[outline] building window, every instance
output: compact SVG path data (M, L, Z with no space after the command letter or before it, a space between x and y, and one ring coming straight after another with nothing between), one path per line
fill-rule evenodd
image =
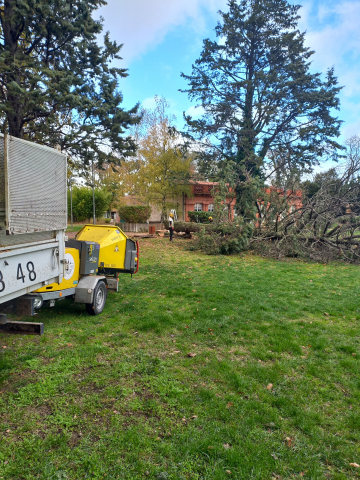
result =
M208 207L208 211L210 212L214 212L214 204L209 204Z
M194 207L194 211L200 212L198 211L203 211L203 204L201 203L196 203Z

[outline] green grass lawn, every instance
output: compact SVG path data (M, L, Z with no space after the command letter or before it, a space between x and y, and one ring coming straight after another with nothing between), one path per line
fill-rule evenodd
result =
M81 230L84 226L86 224L73 224L73 226L72 228L70 224L69 224L66 230L68 232L77 232Z
M360 469L350 463L360 464L360 350L359 346L360 292L359 266L311 264L293 261L278 262L249 255L229 257L209 257L184 250L185 241L177 240L172 244L165 239L143 239L141 243L141 263L139 275L121 277L121 292L110 294L103 315L88 317L83 306L60 301L54 309L42 309L35 319L45 324L45 336L39 337L0 335L1 367L0 399L1 405L0 477L8 480L105 479L215 480L226 479L351 479L360 477Z

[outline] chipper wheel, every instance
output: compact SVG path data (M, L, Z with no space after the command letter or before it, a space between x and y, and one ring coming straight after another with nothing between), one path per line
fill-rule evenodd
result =
M104 281L99 281L96 286L94 290L93 302L91 303L86 304L86 311L91 315L96 315L100 314L103 310L104 309L107 297L107 290L106 285Z

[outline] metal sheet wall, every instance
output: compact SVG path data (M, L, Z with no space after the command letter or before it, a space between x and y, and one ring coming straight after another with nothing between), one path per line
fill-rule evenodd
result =
M4 139L1 135L0 140L0 229L4 229L5 211L5 176L4 153Z
M67 190L66 183L67 175L66 156L54 149L8 136L8 152L7 163L8 173L7 177L9 196L9 203L6 207L8 211L8 223L7 230L12 234L40 232L66 229L67 223Z

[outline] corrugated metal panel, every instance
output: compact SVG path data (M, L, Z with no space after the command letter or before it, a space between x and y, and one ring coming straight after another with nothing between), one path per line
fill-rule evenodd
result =
M5 247L25 244L32 243L37 244L43 241L49 241L55 238L55 233L51 231L41 232L19 235L6 235L5 230L0 230L0 247Z
M7 170L8 193L9 205L6 205L8 222L7 229L10 234L30 233L65 229L67 225L67 194L66 181L67 175L66 156L54 149L9 136L8 141Z
M4 228L5 212L5 176L4 153L4 138L0 136L0 229Z

